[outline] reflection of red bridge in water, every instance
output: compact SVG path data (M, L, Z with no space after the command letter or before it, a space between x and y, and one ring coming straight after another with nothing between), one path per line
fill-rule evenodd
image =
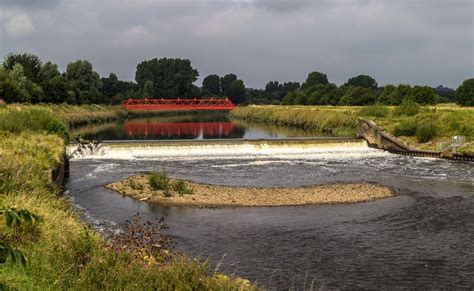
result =
M235 127L232 122L227 121L225 122L192 122L170 123L139 122L128 122L123 125L122 130L125 133L130 136L134 135L168 137L177 137L190 136L197 137L201 135L209 137L224 137L229 136Z
M177 111L200 110L233 110L235 106L228 98L189 99L183 99L179 98L173 99L148 99L129 99L122 101L122 106L125 110L138 111L145 111L143 110L152 111Z

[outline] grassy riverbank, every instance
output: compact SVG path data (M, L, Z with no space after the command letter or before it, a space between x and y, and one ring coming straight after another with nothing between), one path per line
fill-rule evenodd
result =
M357 115L355 110L350 107L343 107L289 106L270 106L254 106L238 107L230 112L230 117L236 119L240 119L251 122L280 125L315 130L325 134L344 135L355 135L355 129L357 125Z
M474 154L474 107L447 106L427 107L419 107L412 112L404 112L400 107L386 106L371 106L365 107L353 106L248 106L235 108L230 114L232 118L261 123L290 126L314 130L324 133L337 135L346 134L355 135L358 117L363 117L374 120L383 130L397 136L411 145L418 148L436 150L438 143L447 143L455 135L465 136L467 143L458 150L462 153Z
M262 207L295 206L325 204L336 204L366 202L393 196L397 194L388 187L364 183L333 184L292 188L266 188L244 187L234 187L203 184L169 178L164 173L133 176L127 179L109 184L105 187L116 191L123 195L144 201L168 205L192 206L201 207L234 207L238 206L249 207Z
M52 115L51 108L43 109L31 106L0 106L0 208L5 209L27 210L39 217L39 222L33 224L24 221L19 225L9 223L7 219L0 217L0 242L5 243L22 252L29 260L29 264L23 266L15 264L10 257L5 264L0 263L0 290L4 287L19 289L70 289L87 290L118 289L132 290L141 289L184 290L224 290L231 289L246 290L255 288L244 280L237 278L231 278L209 270L208 265L177 254L169 255L168 249L161 250L166 258L154 257L156 253L147 253L147 249L131 251L127 246L113 248L102 237L82 223L71 209L68 201L60 195L60 189L48 180L47 171L53 168L60 162L64 152L64 143L67 137L66 125L57 117ZM66 111L58 115L63 119L69 115Z

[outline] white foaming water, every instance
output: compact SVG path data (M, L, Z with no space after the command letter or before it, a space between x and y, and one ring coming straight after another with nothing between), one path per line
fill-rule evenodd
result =
M124 160L143 159L149 160L158 159L177 159L181 160L198 159L246 159L254 157L263 158L267 157L278 158L291 158L295 159L308 158L320 158L331 159L352 158L372 156L385 156L390 154L382 151L369 148L366 142L361 140L356 142L312 143L269 143L263 142L259 144L255 143L217 144L195 143L197 144L175 144L171 145L163 144L139 146L110 146L104 145L96 153L81 156L75 158L88 159L120 159Z

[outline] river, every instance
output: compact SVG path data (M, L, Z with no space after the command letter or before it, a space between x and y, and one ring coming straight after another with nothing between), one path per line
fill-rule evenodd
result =
M169 228L168 232L177 243L176 248L192 257L208 258L226 274L242 276L268 289L295 289L368 288L372 289L407 288L472 288L474 284L474 186L473 164L428 158L416 158L396 155L367 147L364 142L355 144L324 147L292 146L290 150L280 145L265 145L257 149L243 143L224 150L217 144L193 152L193 144L143 153L143 149L130 147L127 154L117 155L112 149L100 155L83 157L71 160L71 172L68 191L74 206L82 212L82 218L104 233L116 231L122 223L138 212L146 221L163 216ZM402 195L374 202L342 205L265 208L228 208L206 209L154 205L124 197L104 188L108 183L147 171L158 171L164 168L171 176L211 184L269 187L293 187L338 182L368 181L396 188ZM259 138L271 131L273 137L288 137L288 131L240 126L247 132L259 132Z

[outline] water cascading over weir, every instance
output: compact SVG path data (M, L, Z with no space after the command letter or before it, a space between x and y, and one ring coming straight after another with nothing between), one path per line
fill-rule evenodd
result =
M256 157L264 158L269 157L275 158L281 156L298 158L319 156L325 158L340 158L345 156L378 154L382 152L370 148L364 140L352 138L305 138L300 139L260 140L186 140L175 141L171 140L163 141L106 141L96 146L87 146L85 150L83 145L71 144L68 151L71 157L76 158L121 159L155 159L170 158L177 159L202 158L206 159L223 158L239 159L243 158Z

